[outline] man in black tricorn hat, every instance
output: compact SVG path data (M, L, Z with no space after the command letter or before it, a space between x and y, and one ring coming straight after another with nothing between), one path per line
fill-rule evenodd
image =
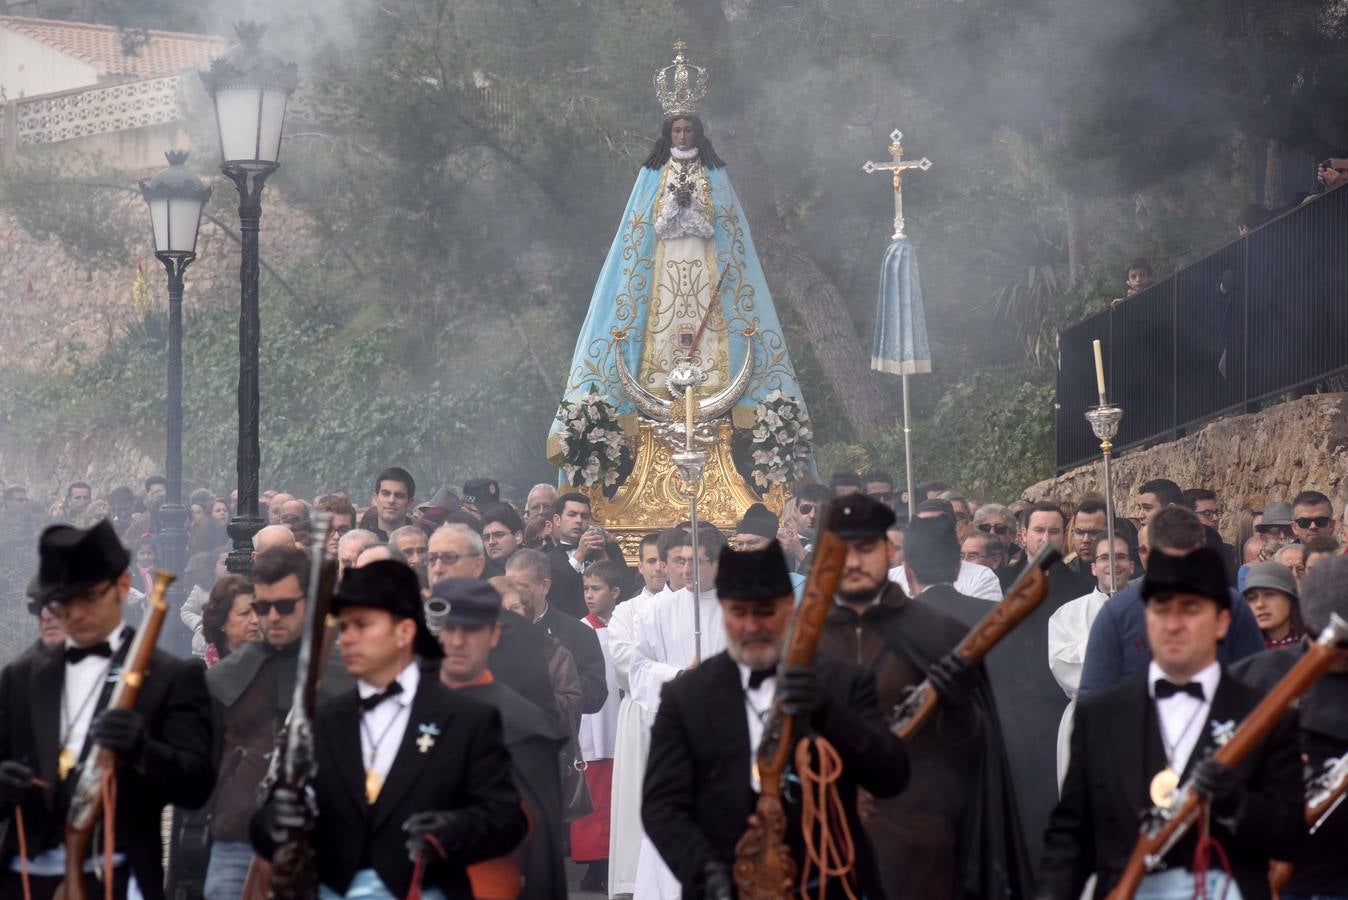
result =
M1147 672L1111 688L1080 699L1075 714L1069 765L1059 802L1050 819L1037 897L1076 900L1092 872L1098 877L1096 895L1101 897L1117 883L1138 837L1138 810L1168 805L1178 786L1188 782L1208 801L1211 836L1221 845L1230 864L1230 881L1216 856L1204 879L1196 876L1196 828L1165 853L1161 867L1143 879L1137 897L1194 897L1196 883L1208 897L1220 897L1232 880L1245 900L1269 897L1269 857L1290 858L1306 841L1301 768L1293 715L1285 717L1234 769L1210 758L1261 700L1264 694L1228 675L1217 660L1217 645L1231 627L1231 599L1224 560L1218 551L1204 546L1183 556L1152 552L1142 587L1147 638L1153 656Z
M789 667L777 676L794 610L794 594L782 548L775 540L760 551L723 550L716 576L717 595L722 607L727 649L666 684L653 728L641 816L649 837L683 886L683 897L733 898L731 873L736 846L755 808L758 785L754 758L775 696L798 722L798 736L814 732L832 743L843 763L838 789L855 849L855 864L846 875L854 896L883 897L871 847L860 824L856 803L859 787L879 797L897 794L909 779L904 747L882 726L872 677L844 660L818 656L813 667ZM798 792L786 798L787 842L798 865L804 861ZM826 896L844 896L842 880L830 880Z
M357 686L319 706L315 719L317 825L313 837L320 886L338 895L383 900L406 896L412 883L415 856L425 853L424 890L427 897L471 898L466 865L510 851L525 833L526 821L510 776L510 759L503 742L500 718L494 709L455 694L420 667L420 660L437 661L443 653L426 626L417 575L401 561L381 560L346 572L334 595L331 608L338 621L340 655ZM253 819L251 838L258 853L270 859L282 830L305 824L305 800L288 788L277 787Z
M922 600L908 597L900 586L888 580L888 529L896 519L890 507L861 494L834 501L839 510L831 528L848 547L833 610L829 613L818 649L856 662L875 676L880 713L887 716L905 699L907 690L929 677L940 699L936 716L906 743L914 783L899 796L877 801L866 825L877 851L886 898L898 898L1027 896L1031 888L1030 868L1015 807L1015 796L999 729L995 703L981 667L971 667L953 651L968 630L947 613Z
M0 672L0 800L6 816L0 899L25 897L20 871L26 867L32 900L51 898L61 878L64 865L63 829L74 787L96 744L113 751L118 757L113 896L125 897L132 878L145 900L163 898L161 818L165 805L194 808L208 799L214 778L210 708L201 665L155 651L133 709L106 709L135 634L123 622L123 606L130 590L129 555L106 520L86 531L62 524L45 529L39 541L39 570L27 589L34 604L51 609L67 631L64 643L33 649ZM90 896L102 896L103 889L86 863L85 890ZM20 839L26 840L27 864L16 858ZM13 813L22 807L22 826Z

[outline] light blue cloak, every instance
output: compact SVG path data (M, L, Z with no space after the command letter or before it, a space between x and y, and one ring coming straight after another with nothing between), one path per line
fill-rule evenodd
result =
M589 308L577 340L563 399L574 402L590 392L592 384L613 402L620 416L636 413L636 407L621 391L613 329L629 331L623 350L630 372L638 373L651 289L655 281L653 270L657 239L653 228L662 171L641 168L618 229L596 283ZM737 372L751 346L754 355L752 381L737 405L735 420L740 427L749 427L756 405L776 390L794 399L806 410L778 318L749 231L748 222L723 167L707 170L715 219L715 249L718 271L728 269L719 297L729 333L729 374ZM561 421L555 418L550 429L550 440L561 431ZM750 325L758 330L748 339L740 333Z

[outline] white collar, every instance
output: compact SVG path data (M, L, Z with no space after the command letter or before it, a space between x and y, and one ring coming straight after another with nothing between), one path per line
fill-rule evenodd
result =
M114 656L117 654L124 640L127 627L123 619L105 639L109 645ZM67 636L64 644L65 648L70 649L78 646Z
M415 659L396 676L395 681L399 683L402 689L400 693L390 698L404 706L410 705L419 687L420 673ZM357 679L357 690L359 695L363 700L384 690L361 679Z
M1197 682L1202 685L1204 692L1204 702L1210 704L1215 696L1216 691L1221 675L1221 668L1219 662L1214 661L1191 677L1188 681ZM1147 688L1149 696L1154 700L1156 699L1155 686L1156 682L1161 679L1175 681L1167 675L1153 659L1149 664L1147 678Z
M697 158L699 152L697 147L692 147L686 150L671 146L670 151L672 157L681 161L689 161Z

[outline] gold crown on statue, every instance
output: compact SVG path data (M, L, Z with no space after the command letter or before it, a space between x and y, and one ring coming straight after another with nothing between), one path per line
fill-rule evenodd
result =
M708 75L705 68L689 64L684 54L686 44L680 39L673 44L675 54L672 64L657 71L654 77L655 93L662 107L664 118L670 118L696 115L698 102L706 95Z

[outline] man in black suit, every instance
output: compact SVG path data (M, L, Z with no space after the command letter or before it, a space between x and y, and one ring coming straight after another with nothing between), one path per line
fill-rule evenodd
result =
M547 553L551 568L551 587L548 594L549 605L579 620L589 612L584 603L582 577L585 567L591 562L606 558L625 565L620 548L600 530L592 527L591 504L587 496L576 491L559 496L553 506L553 532L555 543Z
M537 626L553 636L572 656L581 679L583 695L582 713L593 714L602 708L607 698L607 685L603 652L594 630L579 620L565 613L549 602L551 581L549 561L542 552L527 548L516 551L507 564L507 573L518 589L528 618Z
M1041 869L1038 897L1076 900L1091 873L1098 875L1096 896L1104 896L1119 879L1138 836L1138 813L1152 804L1166 807L1177 785L1188 782L1210 805L1211 836L1225 849L1236 885L1244 899L1269 898L1269 858L1293 853L1305 840L1300 761L1292 716L1285 717L1241 763L1233 768L1219 764L1209 756L1262 699L1262 694L1227 674L1217 660L1217 643L1231 625L1230 598L1224 563L1217 551L1204 546L1184 556L1153 554L1143 584L1147 637L1153 656L1147 673L1078 701L1071 741L1071 755L1060 802L1051 817ZM1194 887L1195 834L1192 830L1164 856L1164 867L1145 878L1138 896L1171 896L1162 892L1178 889L1189 897ZM1226 878L1215 858L1207 877L1207 896L1221 896Z
M526 820L510 776L510 758L503 741L500 717L494 709L456 694L420 668L419 658L434 663L443 653L425 624L417 575L402 561L383 560L346 572L331 603L338 622L340 655L356 682L356 688L319 705L313 728L317 775L312 786L317 800L317 824L312 836L319 882L336 894L388 899L407 896L418 854L425 858L424 885L448 898L471 898L466 865L510 851L525 834ZM259 854L270 859L286 829L304 825L306 800L284 787L276 788L252 821L251 839Z
M642 820L650 838L681 884L684 898L735 896L730 874L736 844L756 806L757 778L753 762L776 691L784 712L795 717L802 735L812 731L833 744L842 759L842 775L837 785L856 852L854 868L845 875L860 896L882 897L873 852L857 817L856 792L860 787L881 798L898 793L908 780L908 766L903 747L881 722L872 677L845 661L818 656L813 667L790 667L776 677L794 607L794 594L781 546L775 541L762 551L722 551L715 584L724 614L727 649L666 684L653 729L643 793ZM787 842L798 865L804 863L798 795L786 797ZM834 880L827 896L842 895L842 883Z
M163 898L161 819L165 805L195 808L207 800L214 778L210 708L201 665L155 651L133 709L106 709L135 634L123 621L123 606L130 589L129 557L110 522L102 522L87 531L60 524L49 528L41 535L39 571L27 590L34 603L52 608L67 632L63 644L32 649L0 673L0 802L7 810L4 848L5 871L0 877L0 899L25 896L17 854L20 835L26 840L30 895L37 900L51 897L61 879L64 863L63 830L71 798L83 767L98 744L118 755L114 895L124 897L132 877L146 900ZM86 867L85 890L92 896L102 896L103 887ZM22 827L14 813L15 806L23 810Z

